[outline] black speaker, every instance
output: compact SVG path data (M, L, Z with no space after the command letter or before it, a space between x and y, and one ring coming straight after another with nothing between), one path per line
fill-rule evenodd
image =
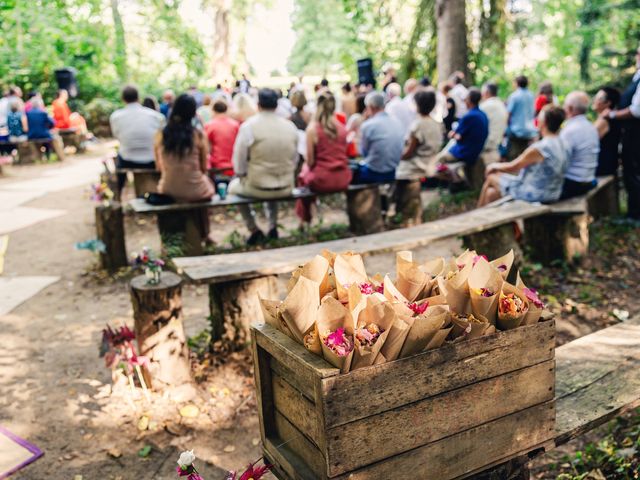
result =
M358 78L358 83L366 85L371 85L375 88L376 81L375 81L373 69L373 63L371 58L365 58L357 60Z
M69 67L59 69L55 70L55 75L58 86L58 89L62 89L67 90L71 98L75 98L78 93L78 89L77 85L76 76L77 71L73 68Z

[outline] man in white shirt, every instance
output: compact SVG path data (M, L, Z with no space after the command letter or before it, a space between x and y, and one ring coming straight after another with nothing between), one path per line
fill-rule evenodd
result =
M125 86L122 91L122 100L126 103L125 107L113 112L110 117L110 123L113 136L119 141L117 160L117 168L144 168L155 169L154 145L156 134L164 126L165 120L164 116L155 110L144 107L140 104L138 90L133 86ZM118 174L118 188L120 192L126 179L126 174Z
M465 101L468 94L468 90L464 84L464 75L461 71L456 71L448 78L452 85L452 88L449 93L450 96L453 100L456 106L456 110L455 115L457 119L460 119L467 113L468 109Z
M387 87L386 93L387 95L388 101L385 107L385 111L388 115L396 120L402 127L404 133L407 134L411 126L417 115L415 109L411 109L410 105L401 98L401 86L397 83L390 83Z
M489 133L484 147L482 156L486 165L500 160L500 156L498 152L498 148L502 142L508 123L508 112L504 103L497 95L498 89L497 85L492 82L486 82L482 88L482 100L479 107L488 117L489 125Z

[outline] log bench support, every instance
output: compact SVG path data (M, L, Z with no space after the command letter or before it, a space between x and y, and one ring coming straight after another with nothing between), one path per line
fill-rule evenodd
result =
M347 210L351 232L357 235L362 235L376 233L380 232L384 230L384 224L381 211L381 199L378 185L372 185L366 188L348 190L346 194L347 196Z
M157 387L181 385L191 380L189 352L183 327L182 318L181 277L171 272L162 272L161 281L158 285L148 285L146 275L137 276L131 281L130 288L131 299L134 313L135 332L140 355L148 357L149 362L148 368L143 369L145 380L149 386Z
M99 205L95 207L95 215L97 238L105 244L105 251L100 253L100 264L101 268L112 271L128 265L125 242L123 212L120 202L112 202L107 205Z
M195 209L186 210L159 212L157 216L163 251L166 252L172 249L176 248L180 249L181 254L185 256L196 256L204 254L202 243L204 236L205 228L203 224L203 220L208 218L208 212L207 208L193 208ZM180 256L172 252L172 256Z
M401 216L400 223L404 226L412 226L422 223L423 208L421 198L421 183L419 179L417 180L396 180L396 212Z
M525 234L527 238L527 244L530 251L531 258L544 264L548 264L555 260L574 261L587 254L589 246L589 232L590 216L586 213L579 213L575 214L549 214L530 218L525 220Z
M262 323L263 315L258 298L274 299L279 295L276 276L263 276L265 277L210 284L209 288L211 334L213 342L223 340L240 348L246 346L250 340L250 323Z
M617 184L617 180L615 177L610 181L604 182L591 196L587 196L587 206L589 214L596 220L603 217L619 215L619 201Z
M69 129L65 130L59 130L58 133L62 140L64 147L74 147L77 153L81 153L85 151L84 144L85 136L76 129Z
M486 255L490 258L498 258L502 256L512 248L514 252L516 264L520 263L523 257L522 250L515 236L515 229L513 223L508 223L494 228L467 235L462 237L465 248L475 250L480 254Z
M140 169L133 172L133 180L135 193L136 197L143 197L145 193L151 192L156 193L158 192L158 184L160 177L160 172L151 169L147 170Z
M34 142L25 141L17 144L17 147L19 164L25 165L34 163L41 160L43 156L43 152L41 150L42 144Z

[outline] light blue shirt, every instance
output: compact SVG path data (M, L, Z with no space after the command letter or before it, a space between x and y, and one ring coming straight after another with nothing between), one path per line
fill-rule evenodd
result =
M403 149L404 141L404 130L400 123L388 115L386 112L382 111L364 122L361 127L362 138L360 147L362 155L364 156L364 163L373 171L379 173L387 173L395 170L400 161Z
M538 132L534 124L535 111L534 110L534 99L533 94L527 89L523 88L519 88L509 96L507 104L507 109L510 114L509 123L509 131L510 135L520 138L530 139L536 136Z
M567 150L568 158L568 168L564 176L573 181L586 183L594 180L598 161L598 156L600 148L600 142L598 133L596 127L587 119L585 115L578 115L567 120L560 133L560 137L563 141Z

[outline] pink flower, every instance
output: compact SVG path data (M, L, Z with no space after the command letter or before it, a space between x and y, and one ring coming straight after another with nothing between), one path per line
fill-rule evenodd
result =
M528 300L532 303L538 308L544 308L544 304L541 300L538 295L538 293L535 289L525 288L523 290Z
M501 272L503 272L507 271L507 266L505 264L501 264L497 266L497 269Z
M374 293L378 293L383 294L384 292L384 286L382 285L375 286L374 284L367 282L365 282L358 285L360 290L362 294L366 295L370 295Z
M258 462L253 463L255 464L250 464L244 472L243 472L238 479L236 472L229 472L224 480L259 480L273 467L269 464L265 464L259 467L255 467Z
M474 265L481 259L483 259L487 261L488 263L488 257L485 255L478 255L473 258L473 265Z
M421 315L425 312L429 305L428 301L421 304L414 302L408 304L408 307L412 310L415 315Z
M343 328L338 328L335 332L331 333L325 338L324 342L326 346L339 356L347 356L353 349L353 340L349 336L345 335Z

